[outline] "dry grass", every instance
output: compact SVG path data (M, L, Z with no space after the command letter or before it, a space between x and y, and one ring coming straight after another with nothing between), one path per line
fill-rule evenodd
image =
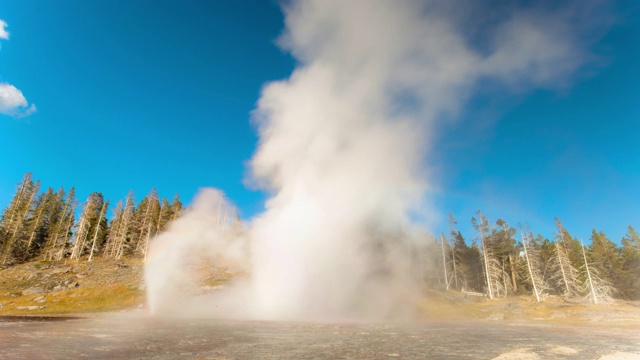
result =
M142 261L135 259L124 259L119 261L96 259L90 263L85 261L73 262L69 261L55 262L33 262L16 266L0 271L0 315L41 315L64 314L110 311L134 307L145 302L145 293L140 288L142 281ZM42 289L31 294L24 295L23 291L32 288ZM32 309L24 308L19 307L32 307ZM77 282L78 286L72 286Z
M95 312L110 311L134 307L145 302L145 293L138 289L133 289L120 284L115 284L107 287L98 287L82 288L61 292L54 292L46 294L39 294L20 296L15 297L11 296L0 296L0 303L6 304L0 310L0 315L32 315L73 314ZM46 307L33 310L25 309L19 309L20 306L44 306ZM44 297L45 302L35 302L40 297Z
M622 301L607 305L595 305L587 303L579 304L566 302L561 297L549 297L545 301L537 303L533 296L512 296L490 300L483 298L466 298L460 293L450 291L441 293L431 292L425 296L419 306L420 313L424 318L432 320L492 320L515 321L541 321L568 325L597 326L605 323L619 327L632 328L640 328L640 307L631 305Z

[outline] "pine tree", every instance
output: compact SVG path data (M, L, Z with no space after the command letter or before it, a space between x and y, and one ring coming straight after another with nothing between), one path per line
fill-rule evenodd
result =
M556 218L556 225L558 229L555 242L556 254L553 264L554 274L554 283L565 296L574 296L578 295L582 292L582 288L578 270L573 260L572 262L570 255L572 252L572 239L558 218Z
M114 258L120 258L129 251L133 230L133 222L135 213L134 194L132 189L125 198L125 202L119 201L113 215L105 247L104 254L105 257Z
M2 218L2 230L0 242L2 251L0 253L0 264L5 265L9 265L17 262L21 259L20 254L15 254L16 250L19 252L18 246L19 240L23 237L26 230L26 221L32 209L33 202L38 192L40 184L39 181L33 182L30 172L24 175L22 182L18 186L17 192L10 204L4 212Z
M588 260L593 271L601 278L601 282L606 282L611 288L610 292L615 294L616 290L620 285L622 272L622 265L619 251L616 245L602 231L598 232L593 228L588 254Z
M585 274L584 287L588 291L588 295L594 304L603 303L608 303L613 301L613 294L615 290L606 279L603 278L600 273L598 268L590 267L589 261L586 254L585 246L581 242L582 256L583 254L584 265L582 268Z
M534 239L531 233L528 229L524 232L520 229L522 241L522 246L524 258L526 263L528 279L531 285L531 289L535 296L538 302L542 301L546 297L549 286L545 278L545 267L544 261L540 254L539 246L536 246L536 239Z
M451 212L449 214L450 241L453 245L451 248L451 256L452 272L453 284L456 289L460 288L461 277L459 266L461 259L461 255L458 251L456 244L455 238L456 234L456 227L457 223Z
M65 199L64 189L61 188L57 195L56 207L55 211L57 215L52 214L49 227L48 236L44 245L43 260L60 260L64 255L73 224L76 204L75 195L75 189L72 187Z
M502 281L502 274L503 270L495 255L491 240L488 236L492 233L492 229L486 217L479 210L476 214L478 218L472 217L472 224L479 234L479 238L481 242L481 253L484 269L487 296L491 299L501 295L506 296L506 289Z
M146 259L149 241L156 232L157 223L160 211L160 205L157 192L154 188L141 203L139 208L136 212L136 222L138 226L138 238L136 244L135 253Z
M91 248L89 254L88 261L92 260L94 253L99 252L99 249L95 246L103 243L103 241L98 239L100 235L100 239L104 239L107 227L106 213L109 204L108 200L103 203L100 211L98 216L97 223L93 231L94 235L93 236Z
M22 242L27 244L21 250L23 262L36 255L45 242L48 234L50 218L55 215L55 208L57 205L57 195L50 186L47 191L39 195L34 203L34 207L30 218L26 219L25 224L25 237Z
M496 224L499 228L492 231L491 237L492 248L496 258L500 266L501 281L505 289L511 288L514 292L518 292L517 275L516 277L517 259L515 246L516 242L514 237L516 230L510 227L507 222L502 219L497 219Z
M175 194L174 197L173 201L171 205L172 216L171 221L173 221L177 219L182 213L183 209L183 205L179 198L179 194Z
M445 238L444 234L441 234L440 241L441 241L440 245L441 247L442 257L443 273L443 277L445 285L445 289L448 291L450 287L450 277L451 271L447 268L449 268L449 254L451 253L451 249Z
M621 272L620 276L621 280L618 290L619 297L626 299L640 299L640 236L631 225L630 227L629 225L627 234L622 238L621 261Z
M76 261L90 249L92 239L91 235L97 232L98 236L104 236L106 228L106 220L102 219L101 212L104 204L103 195L99 193L95 192L90 195L85 204L83 209L75 236L72 252L70 258L76 260Z
M166 198L162 198L160 209L158 216L156 231L154 238L159 233L167 229L168 226L173 219L173 211L172 206Z

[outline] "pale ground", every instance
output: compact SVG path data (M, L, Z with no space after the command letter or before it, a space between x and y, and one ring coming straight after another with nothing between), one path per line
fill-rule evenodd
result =
M506 321L425 321L410 323L325 323L246 321L203 319L168 319L148 316L143 310L89 316L85 318L62 321L22 321L0 322L0 358L13 359L108 359L115 358L138 359L416 359L498 359L502 360L557 359L594 359L619 360L640 359L640 330L636 329Z
M240 321L205 319L174 319L151 317L139 305L144 304L141 261L126 259L118 262L111 261L43 263L35 262L0 271L0 359L184 359L497 359L501 360L566 359L640 360L640 303L623 301L607 305L593 305L575 298L570 301L550 296L542 303L536 303L532 296L514 296L490 301L456 292L427 292L419 307L415 323L327 323ZM233 275L222 269L199 270L202 289L208 292L221 287ZM42 317L71 315L79 318ZM117 312L112 309L139 308Z

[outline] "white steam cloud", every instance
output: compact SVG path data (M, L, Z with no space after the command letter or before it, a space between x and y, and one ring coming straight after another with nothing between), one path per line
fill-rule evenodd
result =
M250 165L254 182L273 194L266 204L266 211L251 222L245 236L223 239L212 219L220 216L210 193L198 199L193 209L155 242L147 269L151 309L176 308L171 300L172 280L178 275L173 266L191 261L191 252L242 261L251 278L214 298L196 301L209 309L217 307L235 315L274 319L291 318L378 317L393 316L410 309L419 289L411 275L412 263L407 249L425 239L419 227L435 214L428 206L429 172L424 160L429 152L431 137L441 119L455 117L484 79L503 84L505 88L552 87L566 83L587 58L580 30L569 26L573 12L512 9L477 31L464 31L474 17L482 17L485 10L464 1L456 3L476 10L463 17L444 1L312 0L291 2L284 7L286 28L279 43L300 61L290 78L265 85L255 113L260 142Z

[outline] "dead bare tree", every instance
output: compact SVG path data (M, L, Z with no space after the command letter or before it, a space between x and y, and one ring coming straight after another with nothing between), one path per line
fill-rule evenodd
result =
M579 271L571 262L566 244L568 240L564 238L567 233L562 224L557 218L556 223L558 230L555 241L556 259L554 266L554 276L555 282L558 287L562 288L565 296L575 296L581 293L581 287L579 279Z
M101 223L107 208L108 208L109 201L104 201L103 205L99 214L97 223L95 229L93 238L92 242L92 246L90 252L88 260L90 262L92 259L96 246L96 244L100 228Z
M497 296L506 296L507 292L506 282L504 282L505 274L504 270L497 258L495 257L489 237L490 231L490 225L485 216L479 211L477 213L478 219L472 217L472 224L479 233L482 247L481 248L481 253L484 270L485 279L487 287L487 296L491 299Z
M445 248L445 242L446 242L444 234L441 234L441 241L442 259L443 263L444 277L446 289L448 292L450 285L450 283L448 274L447 269L447 258Z
M525 236L521 227L520 231L523 244L523 250L529 276L537 302L543 301L546 296L546 292L549 287L546 282L544 276L544 267L537 251L534 247L530 247L528 240L532 237L528 229Z
M613 293L614 289L602 278L600 276L595 268L590 268L587 258L584 245L581 241L581 246L584 263L584 270L586 273L585 287L590 291L588 295L594 304L603 303L609 303L613 302Z

